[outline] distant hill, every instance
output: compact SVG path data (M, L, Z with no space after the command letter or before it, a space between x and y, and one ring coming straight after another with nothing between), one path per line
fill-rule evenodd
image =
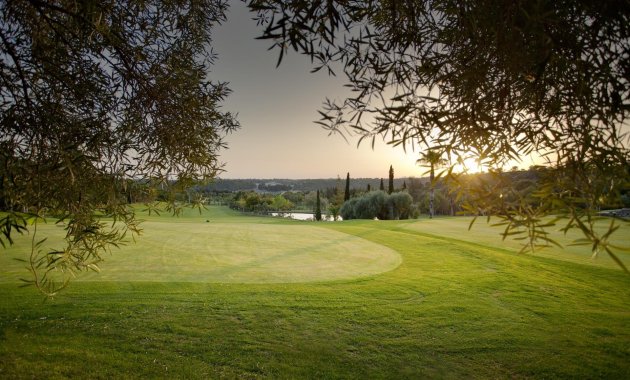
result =
M337 187L338 183L342 190L345 186L345 179L330 178L328 179L218 179L213 182L199 189L209 192L259 191L266 192L301 191L305 192ZM350 178L350 189L365 190L369 183L372 190L379 189L381 178ZM394 178L394 185L396 189L402 188L405 181L408 187L412 181L418 181L425 182L429 179L409 177L411 178ZM386 190L388 185L388 178L383 178L384 183Z

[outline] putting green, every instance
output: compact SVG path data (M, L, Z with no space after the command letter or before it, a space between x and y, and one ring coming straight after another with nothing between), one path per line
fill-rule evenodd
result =
M101 265L103 272L79 275L78 281L143 281L176 282L248 283L286 283L342 280L372 275L395 269L401 262L401 258L396 251L378 244L347 234L307 224L300 225L245 223L188 223L147 221L143 225L144 233L135 244L130 244L114 250ZM27 258L27 240L22 238L18 245L9 249L8 255L0 257L1 282L14 281L26 275L23 263L9 262L9 256ZM56 227L46 225L41 227L52 230Z

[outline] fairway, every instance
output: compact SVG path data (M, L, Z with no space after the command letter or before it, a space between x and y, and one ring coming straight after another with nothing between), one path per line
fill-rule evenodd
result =
M322 223L240 215L222 207L211 207L201 215L189 210L180 218L142 214L144 233L136 242L106 255L101 272L82 275L56 298L45 302L33 288L18 288L17 278L26 275L22 265L10 258L25 254L23 245L2 251L0 294L0 378L149 378L172 379L242 378L359 378L585 378L630 379L630 276L603 260L588 260L588 249L541 255L517 254L511 243L498 243L497 231L482 223L467 232L467 219L446 218L399 221L358 220ZM63 229L50 223L41 227L57 235L46 243L57 245ZM619 236L628 237L628 225L624 225ZM620 257L628 264L627 253Z
M492 226L500 220L496 217L487 222L487 218L479 217L470 229L469 228L472 217L440 217L432 220L423 220L403 225L402 229L432 236L442 236L452 241L456 240L478 244L484 246L489 246L515 253L520 252L524 242L512 238L502 239L500 233L504 231L505 226ZM546 247L540 248L533 252L528 249L522 255L532 255L582 264L600 266L610 268L619 269L618 265L605 251L593 257L590 244L584 245L574 245L573 242L584 237L578 229L570 229L566 234L559 229L564 226L560 220L556 225L545 229L549 237L563 246L559 247L550 244ZM610 243L618 247L630 248L630 225L626 222L615 220L616 224L620 225L620 229L612 235ZM626 267L630 267L630 251L614 250ZM599 233L605 233L611 220L607 218L600 221L597 225Z

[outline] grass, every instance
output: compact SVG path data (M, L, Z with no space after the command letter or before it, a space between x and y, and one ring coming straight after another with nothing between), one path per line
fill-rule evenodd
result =
M424 220L419 223L406 224L402 228L432 236L443 236L451 241L459 240L498 248L517 253L521 250L523 242L512 239L502 240L499 234L505 227L492 227L492 224L498 222L498 219L491 219L490 223L486 223L486 218L478 218L469 231L471 218L465 217L439 217L433 220ZM527 254L584 264L600 266L610 268L619 268L618 264L603 251L594 258L590 246L572 244L578 239L583 238L581 232L576 229L569 230L566 234L559 229L563 226L561 221L557 226L546 228L550 238L561 244L562 248L552 245ZM620 247L630 248L630 223L616 220L615 223L621 225L620 230L612 234L611 243ZM620 257L626 266L630 268L630 254L626 251L615 251ZM610 222L610 218L605 218L598 223L600 233L606 232Z
M116 251L114 255L105 256L104 271L80 276L79 281L132 281L246 283L284 283L322 281L352 278L376 274L396 268L401 262L401 256L391 249L358 237L308 224L270 223L271 218L240 218L234 215L227 217L226 210L213 209L208 213L199 216L190 210L181 218L147 216L142 224L144 231L137 244L129 244ZM9 259L24 257L31 241L25 235L16 245L8 250L2 266L4 272L0 282L15 282L25 275L24 264ZM62 242L60 225L47 224L39 227L39 233L55 236L44 243L46 248L59 248Z
M148 221L174 230L218 227L217 231L252 229L278 235L280 240L304 238L295 231L328 232L316 237L325 246L328 236L370 242L369 246L400 255L402 264L374 274L349 273L336 279L309 279L305 282L247 284L196 278L199 269L175 270L166 262L162 267L164 280L138 281L133 271L112 282L101 279L122 268L128 254L151 263L159 250L147 243L150 224L145 225L146 234L129 253L115 252L103 267L103 275L74 283L62 296L44 303L31 288L17 288L15 282L0 283L0 378L467 378L630 378L630 277L614 267L569 259L532 255L517 255L508 247L497 247L495 238L484 239L485 225L476 226L473 238L458 232L459 219L409 221L320 223L237 216L224 209L212 208L207 215L188 215L176 220L166 217L149 217ZM190 256L203 256L203 250L191 250ZM3 257L2 268L12 265Z

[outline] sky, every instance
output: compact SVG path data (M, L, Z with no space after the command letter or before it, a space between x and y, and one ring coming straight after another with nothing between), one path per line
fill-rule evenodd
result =
M269 51L270 41L254 40L262 31L241 2L232 2L226 23L213 29L213 49L219 58L210 69L210 78L215 81L227 81L233 91L223 105L224 110L237 113L241 128L226 138L230 149L221 152L221 159L225 164L226 173L221 173L220 178L328 178L345 177L348 171L353 178L387 178L390 165L394 167L395 177L422 177L426 169L416 165L419 152L407 152L378 141L373 151L370 143L364 143L357 148L358 136L348 136L348 142L339 134L332 135L314 122L319 118L318 110L326 97L333 99L344 99L348 91L343 87L344 77L330 77L326 72L310 73L312 67L307 57L291 52L285 56L280 67L276 68L277 50Z

